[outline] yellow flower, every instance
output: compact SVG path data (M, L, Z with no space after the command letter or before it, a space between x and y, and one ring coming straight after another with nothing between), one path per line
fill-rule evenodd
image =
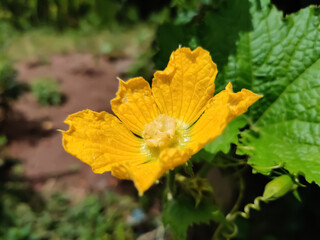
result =
M111 102L112 109L117 117L106 112L99 113L87 110L70 115L64 122L70 125L69 131L63 132L63 145L65 150L91 166L94 173L101 173L109 171L116 177L122 179L131 179L141 195L158 179L167 171L185 163L191 156L196 153L207 143L213 140L222 133L228 122L246 111L248 107L258 100L261 96L245 89L240 92L234 93L230 82L225 89L213 97L215 87L214 82L217 72L216 64L212 61L209 52L200 47L192 51L188 48L180 48L172 53L167 68L163 71L157 71L154 76L151 88L148 82L141 77L131 79L126 82L120 80L119 89L116 96Z

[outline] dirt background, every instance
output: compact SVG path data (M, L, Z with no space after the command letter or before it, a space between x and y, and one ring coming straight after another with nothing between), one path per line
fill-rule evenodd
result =
M94 58L89 54L72 54L68 55L54 55L49 62L43 63L35 61L21 62L15 65L18 72L18 80L24 83L30 83L37 77L50 77L56 79L60 84L65 101L62 106L46 107L40 106L34 96L29 93L25 93L12 106L12 111L4 129L9 141L9 154L13 157L21 160L25 176L30 179L37 190L48 192L62 190L70 194L75 201L79 201L89 192L102 190L107 187L116 188L119 182L108 173L100 174L94 174L89 166L65 152L62 146L62 135L57 129L67 130L68 126L64 122L65 118L70 114L86 109L111 112L110 101L115 95L118 88L118 82L117 78L127 71L132 61L128 59L118 59L112 61L105 57Z

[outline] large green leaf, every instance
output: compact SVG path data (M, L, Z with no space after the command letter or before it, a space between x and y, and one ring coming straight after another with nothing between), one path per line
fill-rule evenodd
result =
M251 10L253 29L250 33L242 33L237 44L237 54L229 57L229 62L224 72L224 79L231 80L238 89L244 87L265 96L258 103L254 105L250 113L253 120L253 130L244 132L241 153L250 154L249 164L256 166L256 170L265 170L272 166L281 165L292 173L302 173L308 181L314 181L320 185L320 13L319 8L309 7L287 17L283 18L281 13L267 1L253 1Z

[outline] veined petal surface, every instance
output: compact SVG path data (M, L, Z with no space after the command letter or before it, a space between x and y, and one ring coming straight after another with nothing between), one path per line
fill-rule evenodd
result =
M138 190L140 195L146 190L158 179L168 170L172 170L176 167L183 164L188 161L191 156L191 149L182 150L175 148L164 148L161 152L157 160L146 163L133 166L130 170L131 178L134 182L135 185Z
M102 173L106 171L110 171L115 165L124 164L128 164L132 165L145 162L147 161L147 156L141 152L141 147L143 143L142 139L138 138L131 132L114 116L106 112L102 112L98 113L90 110L86 110L70 115L65 121L66 124L71 125L68 131L63 132L63 145L66 151L91 166L93 171L96 173Z
M216 64L211 59L209 52L200 47L192 51L188 48L180 48L172 53L168 65L164 71L157 71L154 75L152 86L152 91L158 106L162 113L180 120L185 123L190 125L195 122L202 113L206 104L213 95L215 87L214 82L217 72Z
M183 150L175 148L166 148L160 153L159 160L166 172L168 170L172 170L176 167L183 164L188 161L191 156L192 152L191 149L185 149Z
M136 187L138 190L140 196L148 189L152 186L157 179L161 178L164 173L169 170L172 170L176 167L183 164L188 161L191 156L192 151L189 149L182 150L175 148L166 148L161 151L157 157L149 161L144 163L132 164L122 162L118 164L113 165L111 171L114 176L121 179L132 179Z
M152 161L150 162L145 163L129 166L128 165L127 171L131 180L135 183L134 184L138 191L140 196L148 189L152 186L157 179L161 178L165 171L165 170L162 166L162 164L158 161ZM114 169L111 173L115 176L118 176L114 174Z
M261 96L243 88L240 92L235 93L233 92L231 82L226 87L226 89L222 91L213 97L209 102L204 113L200 118L190 129L190 141L187 147L191 148L194 154L200 150L205 144L213 140L221 134L225 128L228 122L247 111L248 107L258 100Z
M141 77L131 79L126 82L120 80L119 87L116 98L112 99L111 102L112 110L119 118L131 131L140 136L141 136L146 124L151 122L156 119L159 114L159 110L155 102L149 83Z

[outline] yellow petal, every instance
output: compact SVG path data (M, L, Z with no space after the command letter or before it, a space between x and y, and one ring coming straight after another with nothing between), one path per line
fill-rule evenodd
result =
M155 97L158 106L163 114L182 120L181 121L190 125L195 122L202 113L209 99L213 96L214 90L214 82L217 72L216 64L211 59L209 52L200 47L192 51L188 48L180 48L172 53L168 65L164 71L157 71L154 75L152 86L152 91Z
M249 107L263 96L254 93L249 90L243 88L240 92L234 93L233 94L232 85L230 81L226 87L226 90L229 94L229 99L228 103L230 112L227 121L229 122L233 120L236 117L246 112Z
M95 173L102 173L106 171L110 171L114 165L119 165L120 163L133 164L146 162L146 154L141 153L141 147L143 143L142 139L138 138L123 125L117 118L110 114L105 112L98 113L90 110L86 110L70 115L65 121L65 123L71 125L68 131L63 132L63 145L66 151L78 158L84 162L90 165Z
M191 156L192 152L191 149L185 149L183 150L175 148L165 148L161 153L159 157L159 160L166 172L168 170L172 170L176 167L183 164L188 161Z
M226 87L226 89L222 91L211 99L208 104L204 113L200 118L190 129L190 141L188 147L193 150L193 154L197 152L207 143L213 140L221 134L227 125L231 120L247 111L248 107L258 100L258 99L263 97L243 88L241 92L233 93L231 82Z
M161 178L164 173L169 170L173 170L175 167L180 165L184 163L190 158L191 154L191 150L187 149L184 151L174 148L165 148L160 154L159 158L156 160L148 162L142 164L130 165L115 166L112 170L112 174L117 177L119 176L119 170L123 171L128 173L128 179L132 179L135 185L139 192L140 196L148 189L152 186L157 179ZM123 176L122 172L119 177Z
M161 178L161 177L164 173L164 169L159 161L153 161L146 163L142 164L138 164L134 166L131 166L128 170L129 175L130 173L130 179L132 179L134 183L134 184L138 191L140 196L142 196L144 192L150 188L154 183L157 179Z
M153 121L159 114L159 110L156 104L153 96L151 90L149 83L141 77L137 77L129 80L126 82L120 80L119 87L116 98L111 101L112 110L130 130L137 134L141 136L143 131L146 124Z

